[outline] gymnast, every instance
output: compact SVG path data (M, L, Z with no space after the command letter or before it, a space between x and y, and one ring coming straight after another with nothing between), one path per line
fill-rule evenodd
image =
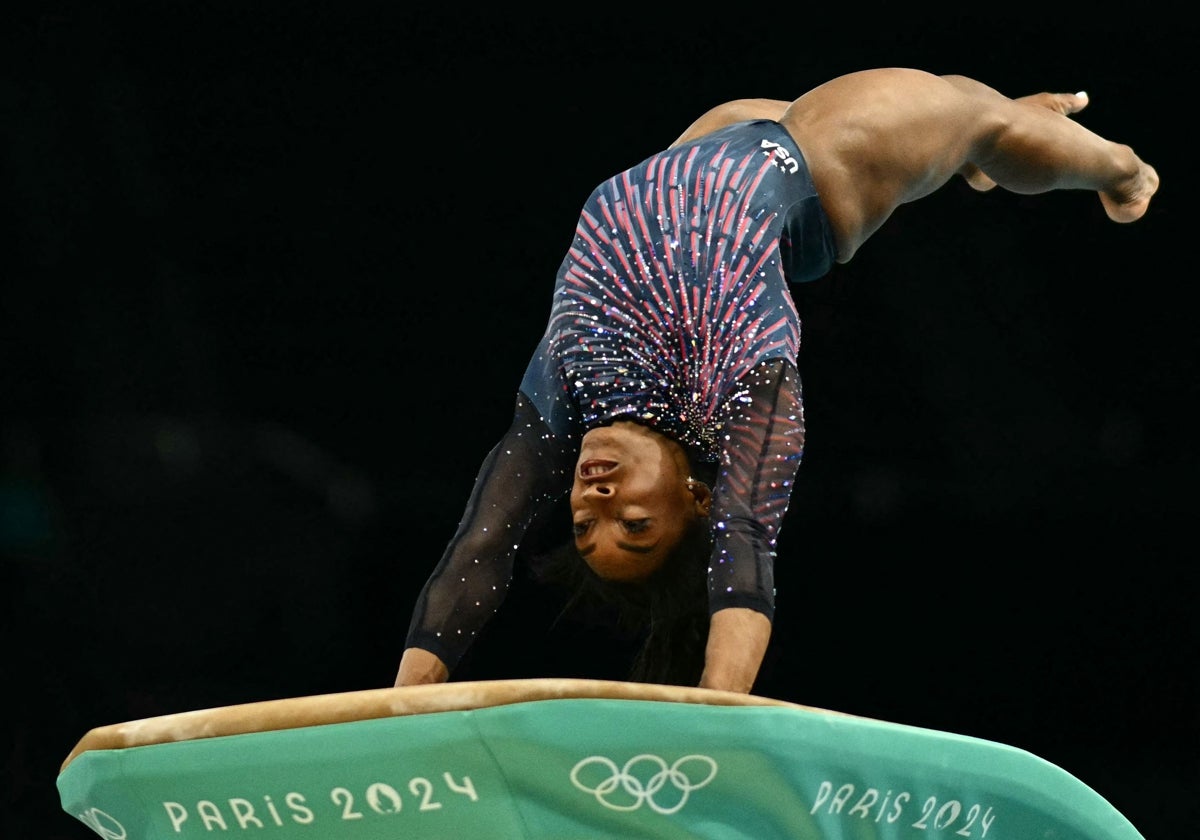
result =
M704 113L668 148L599 184L585 203L557 278L547 327L521 379L511 426L483 461L460 524L418 597L394 685L444 682L507 595L517 551L533 523L569 498L574 539L565 538L582 580L638 609L646 628L645 659L654 643L695 647L691 668L635 671L638 679L750 693L762 665L774 617L774 549L804 448L804 416L797 360L801 326L788 286L814 280L851 258L898 206L929 195L958 174L979 192L998 186L1025 195L1065 189L1095 191L1109 219L1125 224L1142 218L1159 184L1158 174L1128 146L1104 139L1071 118L1089 103L1086 94L1043 93L1012 99L970 78L885 67L841 75L789 102L758 98L726 102Z

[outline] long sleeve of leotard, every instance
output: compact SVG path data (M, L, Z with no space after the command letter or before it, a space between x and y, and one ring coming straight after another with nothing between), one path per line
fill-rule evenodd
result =
M515 551L532 519L546 506L562 495L570 485L570 464L564 441L552 435L526 396L518 394L512 426L485 459L479 471L463 517L443 556L417 598L405 646L422 648L437 655L452 670L483 627L500 608L512 579Z
M725 428L726 438L719 465L712 512L714 546L709 575L710 611L734 606L754 609L773 619L775 602L774 579L775 542L785 514L803 453L804 433L801 386L798 372L791 362L777 359L758 365L742 384L749 390L739 398L739 406Z

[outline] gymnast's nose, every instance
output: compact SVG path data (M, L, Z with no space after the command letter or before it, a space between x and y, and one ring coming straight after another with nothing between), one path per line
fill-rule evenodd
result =
M615 493L615 485L610 482L595 482L587 484L583 489L582 496L586 499L607 499L612 497Z

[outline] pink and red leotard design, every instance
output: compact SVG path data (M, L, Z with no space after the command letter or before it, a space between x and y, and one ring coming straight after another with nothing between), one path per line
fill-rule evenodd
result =
M528 524L540 508L569 492L579 439L586 430L618 420L641 422L682 443L694 461L716 467L712 515L714 550L709 573L710 609L741 605L774 616L773 549L803 451L804 430L801 385L795 365L801 326L787 286L821 277L832 266L832 237L799 148L781 126L768 120L736 124L650 158L596 187L582 209L573 242L560 267L546 330L523 375L512 427L483 463L463 520L418 602L407 644L434 651L452 668L476 633L501 604L512 572L513 557Z

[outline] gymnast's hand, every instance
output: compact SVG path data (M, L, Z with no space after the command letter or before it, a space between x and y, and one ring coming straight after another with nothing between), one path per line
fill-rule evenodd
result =
M771 634L771 622L765 615L754 610L743 608L724 608L712 614L705 656L705 665L699 687L748 694L752 689L762 663Z
M441 683L448 679L449 673L448 668L440 658L434 654L419 648L412 647L405 650L403 654L394 685L398 687L414 685Z

